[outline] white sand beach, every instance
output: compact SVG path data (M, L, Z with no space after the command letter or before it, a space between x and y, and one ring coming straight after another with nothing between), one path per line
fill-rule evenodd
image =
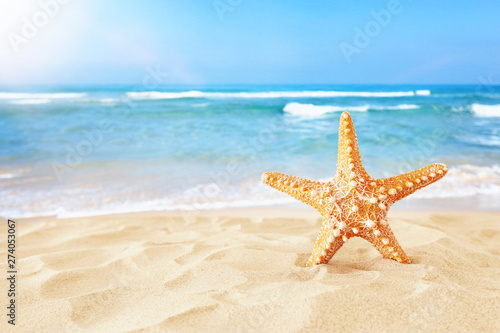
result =
M15 329L4 320L0 323L2 332L295 332L323 331L432 332L457 331L492 332L500 330L500 214L483 212L420 212L398 211L389 213L389 223L413 264L405 265L384 258L366 241L356 238L347 242L328 264L309 268L304 267L312 249L321 220L315 211L289 210L255 210L208 211L185 214L178 212L155 212L63 219L49 217L18 220L18 315ZM1 279L1 290L7 290L7 279ZM6 249L1 248L1 256L5 267ZM2 240L7 229L2 228Z

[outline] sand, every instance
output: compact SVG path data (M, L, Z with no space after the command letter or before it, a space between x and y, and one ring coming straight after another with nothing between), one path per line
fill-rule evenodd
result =
M368 242L358 238L351 239L327 265L305 268L321 222L317 212L296 210L235 210L231 211L210 211L185 214L173 212L155 212L63 219L50 217L18 220L18 308L16 329L12 329L3 313L0 325L1 332L285 332L333 331L414 332L457 332L500 331L500 213L472 212L417 212L397 211L389 213L389 222L400 243L414 264L407 265L383 258ZM2 267L6 267L6 226L1 227L1 256ZM3 277L0 283L2 294L6 294L7 282Z

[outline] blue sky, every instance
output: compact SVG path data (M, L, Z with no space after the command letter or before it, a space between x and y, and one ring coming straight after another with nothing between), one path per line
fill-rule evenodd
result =
M52 3L60 0L0 1L0 84L75 84L140 83L147 73L146 68L157 68L169 74L164 83L184 84L277 83L303 84L326 83L478 83L478 77L490 77L499 84L500 77L500 2L490 1L415 0L411 1L347 1L243 0L121 1L73 0L51 7L45 21L41 3ZM41 25L25 37L26 24ZM379 13L379 22L373 13Z

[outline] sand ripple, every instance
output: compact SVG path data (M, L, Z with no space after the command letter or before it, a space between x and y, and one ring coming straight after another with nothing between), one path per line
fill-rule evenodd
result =
M289 332L322 330L349 331L498 331L500 312L500 215L495 213L420 213L396 212L390 216L390 222L397 237L414 264L404 265L382 258L370 244L360 239L352 239L340 250L329 264L304 268L321 222L313 212L230 211L225 212L208 212L185 219L182 215L162 212L59 220L49 218L21 221L19 247L19 304L23 304L18 330L29 332L149 332L178 331L251 332L274 331ZM1 331L9 331L2 319ZM0 287L5 291L6 283L3 278ZM0 249L0 255L5 259L5 249Z

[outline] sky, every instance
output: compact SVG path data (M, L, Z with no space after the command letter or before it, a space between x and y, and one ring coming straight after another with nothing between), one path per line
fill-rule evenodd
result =
M363 84L438 83L477 84L481 78L489 78L490 83L500 83L500 1L416 0L305 1L293 0L151 0L147 1L115 0L0 0L0 84L140 84L150 69L162 73L162 84Z

